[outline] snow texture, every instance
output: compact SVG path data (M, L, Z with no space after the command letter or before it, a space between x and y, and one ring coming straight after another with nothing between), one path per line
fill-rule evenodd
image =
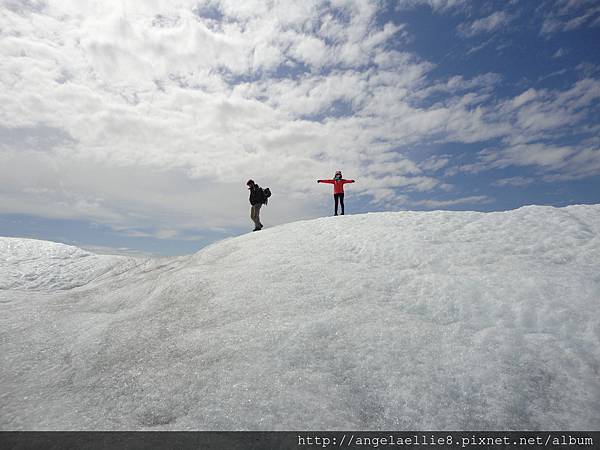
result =
M125 259L117 256L97 255L73 246L50 242L30 239L12 238L0 238L0 290L66 290L85 285L90 281L108 273Z
M600 429L600 205L560 207L526 207L510 212L397 212L335 217L293 223L219 242L191 256L154 260L101 256L59 244L21 239L0 238L0 428L48 430L97 429L109 430L382 429Z

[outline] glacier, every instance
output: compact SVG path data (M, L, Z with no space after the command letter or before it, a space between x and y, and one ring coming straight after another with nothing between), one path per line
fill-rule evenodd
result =
M140 258L100 255L62 244L18 238L0 238L0 430L287 430L291 429L434 430L479 430L600 429L600 205L576 205L561 208L530 206L507 212L391 212L329 217L286 224L215 243L192 255L172 258Z

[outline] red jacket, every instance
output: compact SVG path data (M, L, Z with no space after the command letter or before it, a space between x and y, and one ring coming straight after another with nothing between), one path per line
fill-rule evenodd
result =
M356 181L354 180L349 180L343 179L339 180L331 179L328 179L324 180L318 180L318 183L324 183L333 184L334 186L334 194L343 194L344 192L344 184L349 183L353 183Z

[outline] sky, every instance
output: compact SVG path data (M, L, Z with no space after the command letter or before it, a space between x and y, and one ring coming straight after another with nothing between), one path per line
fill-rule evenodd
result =
M508 210L531 204L555 205L600 203L600 5L596 0L484 1L448 0L396 0L266 1L206 0L86 1L0 0L0 235L53 240L107 253L170 255L193 253L209 243L252 230L246 181L251 178L274 193L261 215L265 226L330 215L333 209L331 186L315 183L339 170L357 182L346 187L346 213L411 210Z

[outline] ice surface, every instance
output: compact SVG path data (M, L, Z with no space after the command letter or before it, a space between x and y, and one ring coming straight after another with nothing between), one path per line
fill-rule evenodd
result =
M117 256L97 255L73 246L58 243L22 238L0 238L0 290L14 289L19 290L52 290L69 289L84 285L91 280L95 279L108 272L116 266L133 264L135 260Z
M71 247L31 240L0 240L0 358L0 429L13 429L479 429L600 429L600 205L561 207L525 207L511 212L396 212L334 217L294 223L222 241L188 257L146 261L115 257L105 259Z

